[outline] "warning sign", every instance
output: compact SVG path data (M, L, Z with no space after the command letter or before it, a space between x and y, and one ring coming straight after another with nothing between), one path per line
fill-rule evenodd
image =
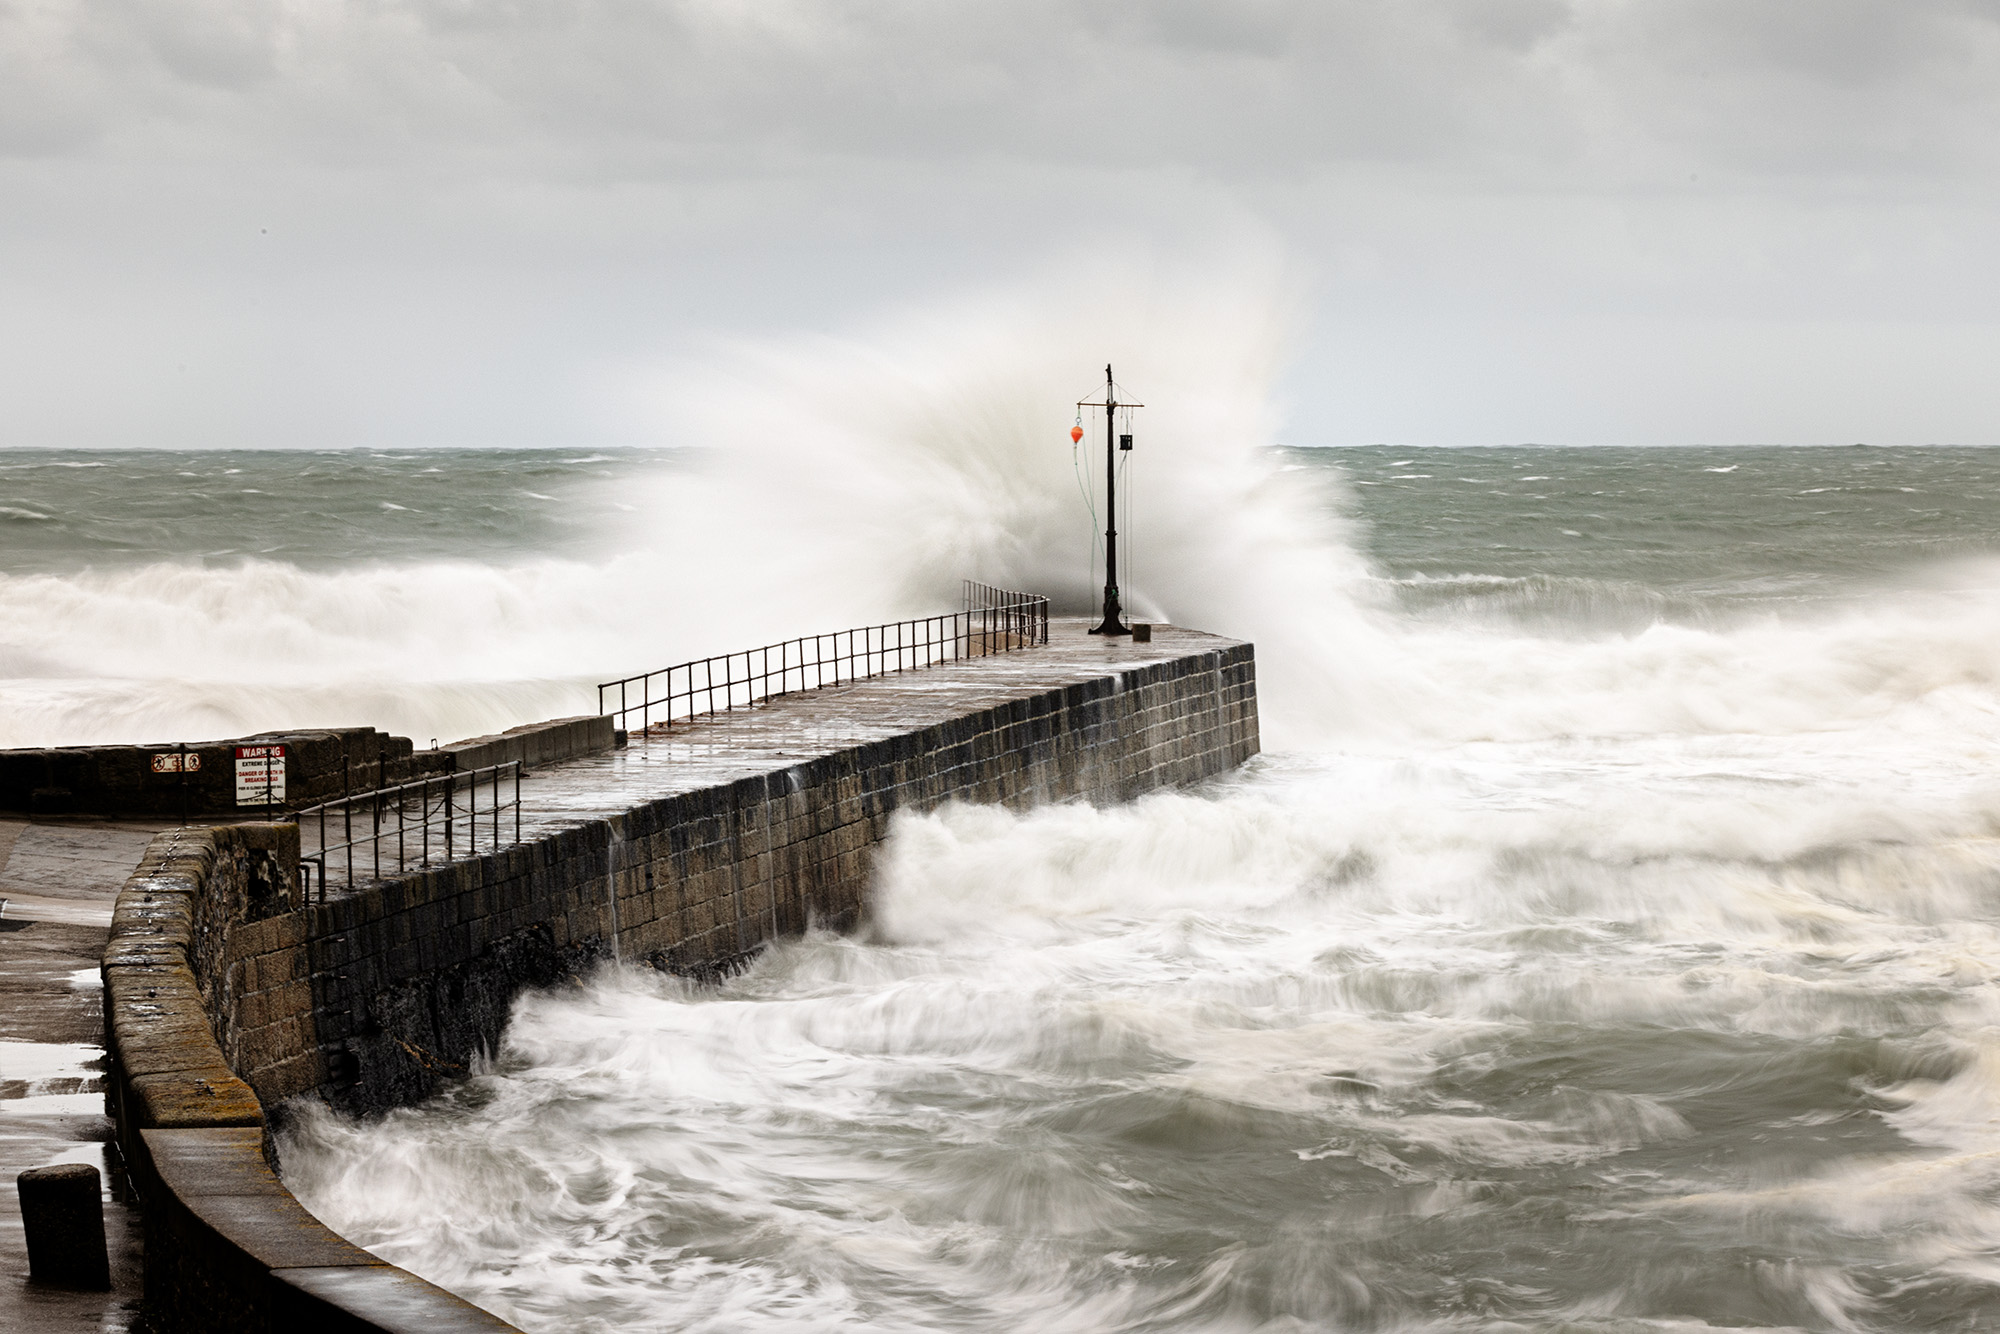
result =
M235 788L237 805L272 805L285 798L285 747L281 745L253 745L235 747Z
M197 772L201 766L201 757L199 753L192 753L165 752L151 755L151 767L153 773L166 773Z

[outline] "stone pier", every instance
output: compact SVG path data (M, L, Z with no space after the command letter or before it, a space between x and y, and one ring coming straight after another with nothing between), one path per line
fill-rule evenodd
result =
M120 897L104 968L120 1139L148 1198L146 1285L159 1328L264 1329L275 1319L339 1321L344 1329L399 1328L413 1320L435 1331L505 1326L317 1228L270 1171L268 1125L291 1100L309 1096L361 1115L419 1101L465 1073L477 1052L496 1048L514 995L615 958L700 977L736 968L765 942L817 923L846 928L864 914L871 856L898 811L925 811L951 800L1025 807L1064 799L1116 802L1226 772L1259 750L1254 657L1248 644L1162 625L1147 644L1087 636L1085 620L1055 620L1049 644L789 696L632 738L627 745L545 765L523 783L521 841L509 847L348 891L337 872L323 902L299 883L296 825L243 826L162 834Z

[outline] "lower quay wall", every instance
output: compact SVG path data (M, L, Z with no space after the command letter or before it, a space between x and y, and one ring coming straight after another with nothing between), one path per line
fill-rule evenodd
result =
M238 806L233 754L236 745L284 745L286 789L278 804L298 806L439 771L439 753L414 750L411 740L364 728L268 733L239 738L184 744L186 770L155 772L154 757L165 756L176 766L183 762L183 743L62 747L0 751L0 811L28 814L255 816L256 805Z
M0 750L0 812L35 814L255 816L256 803L239 804L235 785L234 747L247 744L277 744L285 747L285 785L278 805L297 808L397 782L519 761L527 768L610 749L623 740L608 717L584 716L547 721L431 749L415 749L411 740L364 728L266 733L221 741ZM156 756L177 766L171 772L154 771Z
M146 1215L148 1314L158 1330L267 1331L285 1323L340 1329L509 1329L503 1322L357 1249L319 1224L284 1189L273 1171L269 1123L290 1099L312 1095L351 1113L370 1114L422 1100L467 1072L477 1053L496 1049L514 996L616 958L702 978L734 969L766 942L816 923L842 929L860 918L873 850L898 810L924 811L952 799L1022 807L1069 798L1114 802L1223 773L1259 751L1254 659L1250 646L1233 644L1026 697L731 783L661 799L512 848L308 905L297 881L297 826L243 825L162 834L120 897L104 968L114 1107Z

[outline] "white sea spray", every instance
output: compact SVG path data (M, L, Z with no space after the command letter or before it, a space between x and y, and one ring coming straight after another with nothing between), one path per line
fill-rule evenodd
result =
M285 1138L286 1178L315 1211L361 1243L535 1330L1982 1329L2000 1282L2000 781L2000 567L1987 532L2000 461L1975 450L1286 450L1268 393L1284 321L1222 287L1151 295L1131 322L999 302L832 339L732 350L662 392L703 461L613 463L573 451L505 465L435 539L415 479L429 463L399 462L326 509L381 525L333 564L296 552L160 553L57 570L10 563L0 585L5 722L17 739L225 732L293 722L381 721L426 737L590 707L590 680L680 656L936 606L964 573L1088 602L1088 533L1067 454L1072 409L1108 355L1140 397L1131 600L1140 612L1256 640L1269 753L1238 776L1104 810L1071 804L1024 814L958 805L897 820L861 932L783 942L720 987L611 968L576 990L523 998L495 1061L437 1103L364 1124L305 1114ZM76 514L0 480L0 502L58 516L22 528L53 544ZM254 460L229 485L273 490ZM587 537L546 526L588 511Z

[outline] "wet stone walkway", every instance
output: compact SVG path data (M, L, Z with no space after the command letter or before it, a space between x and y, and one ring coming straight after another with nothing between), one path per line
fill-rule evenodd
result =
M38 819L32 822L0 819L0 1331L121 1331L134 1328L139 1300L139 1222L125 1202L105 1111L100 963L116 896L162 823ZM106 1222L114 1287L111 1293L69 1293L28 1283L25 1239L14 1180L24 1169L57 1163L85 1163L99 1168L106 1186Z

